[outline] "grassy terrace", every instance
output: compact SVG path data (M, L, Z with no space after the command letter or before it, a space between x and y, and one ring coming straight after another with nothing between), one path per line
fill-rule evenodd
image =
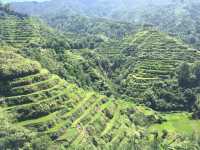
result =
M150 127L149 129L150 133L152 131L157 131L162 132L162 130L168 130L171 134L175 134L180 133L184 135L192 135L194 133L198 133L199 135L200 129L200 125L199 127L200 121L198 120L192 120L191 118L191 114L182 112L183 113L179 112L181 113L175 113L163 114L163 116L167 121L162 124L156 124Z
M143 120L142 122L147 122L148 117L153 117L155 122L158 119L152 110L147 110L145 107L138 107L131 103L113 99L92 91L87 91L80 88L73 84L69 83L50 73L46 70L41 68L41 67L37 62L26 59L12 52L0 52L1 74L1 78L0 82L4 87L0 89L0 106L1 110L11 115L13 124L25 127L30 130L38 132L42 134L48 134L52 139L66 147L71 148L78 145L82 145L86 144L93 148L111 144L112 143L116 143L120 144L121 142L126 141L135 134L139 134L140 128L146 124L136 124L137 116ZM142 109L146 110L146 112L140 111Z
M6 16L6 15L0 17L0 30L2 41L4 41L9 44L10 44L15 47L21 47L27 45L27 44L38 36L34 26L32 23L31 19L27 18L22 19L11 15Z
M188 46L183 44L181 41L160 32L152 30L146 30L148 31L143 31L136 34L135 36L126 38L125 41L134 47L135 50L129 55L133 55L133 59L135 59L135 66L129 73L125 82L126 87L128 87L127 90L129 89L137 91L131 95L134 98L142 98L145 91L153 86L153 84L165 82L169 84L173 82L176 85L177 68L180 64L184 62L193 63L200 60L200 56L198 52Z

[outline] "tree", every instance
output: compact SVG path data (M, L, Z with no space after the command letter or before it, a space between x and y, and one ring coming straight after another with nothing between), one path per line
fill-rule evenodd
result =
M54 144L56 150L56 146L48 136L41 136L43 137L38 137L33 139L31 142L31 146L33 150L50 150L52 148L53 150L53 146Z
M196 83L198 87L200 84L200 63L196 63L194 68L194 72L196 80Z
M180 67L180 69L178 73L178 80L179 86L184 87L182 88L186 88L190 87L190 67L187 63L183 63Z
M148 106L155 109L156 107L156 100L155 93L151 90L147 90L144 94L144 103Z
M6 4L5 3L4 8L6 12L10 12L11 11L10 6L10 4Z
M94 43L90 43L89 47L90 49L94 49L95 48L95 44Z
M196 100L195 92L194 94L193 91L191 89L187 89L183 92L183 96L186 101L186 106L185 107L189 109L191 111L195 104Z

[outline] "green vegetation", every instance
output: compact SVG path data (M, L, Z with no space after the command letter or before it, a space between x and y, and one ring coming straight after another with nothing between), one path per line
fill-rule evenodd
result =
M0 93L1 97L1 111L10 115L10 120L12 124L20 127L21 128L26 127L27 130L36 134L47 134L54 141L67 148L82 145L86 145L93 148L120 142L119 139L123 140L125 138L131 137L142 132L142 128L153 123L161 122L161 118L156 113L149 109L142 107L138 107L131 103L113 99L92 91L87 91L80 88L73 84L67 82L54 75L49 74L47 70L43 70L39 64L31 68L27 66L37 63L22 57L12 52L1 52L1 65L4 70L10 70L10 65L3 65L13 61L12 70L8 74L13 78L4 78L1 82L1 89ZM34 136L30 134L30 141L26 138L18 145L12 147L24 147L26 142L32 143L31 139ZM29 72L24 72L24 69ZM139 111L143 109L146 111ZM8 61L2 61L6 59ZM24 133L25 135L29 133Z
M132 52L130 48L125 51L127 53L128 50L129 57L135 61L131 64L128 58L129 63L125 64L125 66L127 69L126 73L122 79L121 86L124 88L120 89L121 93L130 97L135 101L140 103L144 103L148 106L160 111L181 110L188 110L191 105L188 105L192 100L188 98L189 91L186 89L182 89L182 85L179 85L178 81L179 79L179 83L183 75L184 77L183 81L187 82L185 77L187 73L186 69L180 69L183 71L179 73L179 67L182 63L189 63L194 65L198 61L200 56L197 50L193 49L188 46L183 44L181 41L167 35L154 30L146 30L138 33L133 37L127 39L132 46ZM120 72L121 76L124 74ZM183 84L188 85L187 83Z
M66 15L58 14L51 15L45 20L52 26L50 27L37 18L19 14L0 4L0 39L0 149L44 150L49 149L87 149L120 149L150 150L179 149L191 150L200 149L199 125L200 111L200 68L199 61L200 55L199 51L185 44L179 39L157 30L150 25L138 26L134 27L130 24L103 19L96 19L71 13ZM140 31L135 33L136 29Z
M31 149L45 150L55 148L57 147L52 144L56 144L50 140L50 138L44 135L40 135L35 132L33 132L21 126L16 125L18 124L13 124L10 119L9 121L10 116L0 108L0 121L1 119L0 128L0 134L1 132L0 141L0 149L4 150L11 149L20 149L18 148L28 149L33 150Z
M199 119L200 117L199 118L200 114L200 105L199 100L200 102L200 97L198 93L197 96L197 100L194 107L194 112L193 110L194 114L193 112L193 118Z
M23 63L21 60L22 57L19 56L11 53L10 52L4 53L6 52L0 52L0 58L1 56L0 62L2 65L0 67L0 79L3 80L8 78L12 78L20 76L24 76L30 73L30 74L39 72L39 69L41 69L41 67L39 63L33 61L31 62L28 60L24 59ZM15 58L17 59L12 59ZM15 64L17 65L12 65Z
M142 24L146 26L153 26L157 28L163 32L169 32L172 36L179 37L189 44L199 49L200 33L199 29L200 25L200 9L199 11L200 3L198 0L165 0L164 2L161 0L155 0L151 1L145 0L133 0L135 1L128 0L124 1L118 0L107 0L107 2L96 0L92 2L89 0L78 0L75 2L71 1L60 0L60 3L56 3L52 0L47 3L15 3L11 4L12 8L18 12L25 14L34 15L38 16L45 20L49 25L55 27L60 30L65 31L69 31L83 33L93 33L98 35L99 33L108 33L105 35L116 35L115 33L121 33L117 35L122 35L123 35L124 31L133 31L129 29ZM119 20L125 22L124 25L128 22L133 27L129 28L119 27L120 31L118 28L118 24ZM114 21L114 25L111 26L110 30L106 31L110 26L108 25L102 25L105 23L99 18ZM117 30L112 30L113 28L116 29L116 26ZM114 32L118 30L119 31L120 32Z
M195 133L199 134L199 125L200 121L194 120L192 120L192 118L191 114L187 113L174 113L172 114L164 114L162 115L166 120L167 121L162 124L156 124L150 127L149 131L158 131L163 132L161 131L166 130L172 134L180 133L184 135L191 135Z
M69 44L70 42L67 38L60 33L56 33L55 30L54 30L49 27L39 19L34 17L30 17L26 15L22 15L15 12L9 9L5 9L5 7L0 7L1 14L0 15L0 19L1 27L0 25L1 40L0 44L3 45L9 45L16 48L30 47L28 46L34 47L53 48L57 50L58 50L58 46L61 48L66 48L66 49L70 48Z
M63 13L59 14L59 15L44 17L44 19L51 27L55 28L60 31L63 31L67 33L73 33L83 35L87 35L85 36L92 35L99 38L98 39L106 40L110 38L113 39L122 39L125 35L130 33L134 31L137 27L136 26L132 26L132 24L128 23L119 22L115 21L110 21L106 19L102 19L87 17L71 13L72 12L67 12L66 15L63 15ZM62 26L59 25L62 24Z

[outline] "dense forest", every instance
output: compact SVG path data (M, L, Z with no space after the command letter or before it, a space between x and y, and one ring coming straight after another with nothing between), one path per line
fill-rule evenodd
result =
M144 0L127 1L113 0L104 1L78 0L73 1L59 0L41 2L17 2L6 4L0 4L0 149L5 150L49 150L55 149L106 150L114 150L118 149L137 150L196 150L200 149L200 139L199 135L200 125L200 76L199 25L200 3L195 0L180 0L163 2L159 0L148 1Z
M121 21L130 23L134 26L145 24L152 25L162 31L167 32L172 35L179 37L189 44L191 44L197 48L199 48L199 42L200 38L199 29L200 4L198 0L168 0L164 1L160 0L123 0L125 1L117 0L77 0L74 2L71 0L59 0L58 2L54 1L39 3L34 2L20 3L15 3L11 4L11 7L18 12L25 14L28 14L45 18L46 22L48 22L50 26L59 26L59 29L68 30L70 29L70 26L62 23L65 19L64 14L71 14L79 16L79 21L84 21L82 17L86 16L92 18L105 18L109 20L117 21ZM69 19L67 22L75 21L77 24L77 17ZM90 29L88 30L93 30L89 25ZM61 25L65 27L67 28L62 28ZM66 18L68 18L72 15L70 15ZM61 23L56 23L58 21Z

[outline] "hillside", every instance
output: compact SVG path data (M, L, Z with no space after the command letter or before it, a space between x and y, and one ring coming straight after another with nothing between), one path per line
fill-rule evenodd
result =
M139 25L137 26L130 23L128 23L117 21L107 19L99 18L94 18L74 13L70 11L65 11L67 12L62 12L55 15L47 16L41 16L42 19L50 26L55 29L56 29L61 32L68 33L72 33L80 35L87 35L85 36L91 35L95 36L105 41L112 39L120 39L124 38L125 35L130 34L136 31Z
M124 42L129 43L130 47L122 52L127 56L126 62L116 71L120 74L121 82L121 86L120 90L124 95L128 95L133 98L134 101L143 102L152 107L156 109L160 109L158 105L162 105L161 110L170 109L170 103L176 104L181 102L181 100L174 100L177 98L169 98L164 96L169 92L174 94L171 95L176 95L177 97L181 97L180 94L178 82L178 74L180 65L185 62L185 63L194 64L199 61L200 53L196 50L191 48L187 45L183 44L181 40L168 36L170 35L153 30L146 30L138 33L132 37L128 37ZM148 99L145 103L145 95L150 93L148 92L153 92L154 96L159 96L153 99L157 99L155 104L151 104ZM181 107L171 109L182 109L183 106L179 106ZM126 70L125 74L122 70Z
M39 63L24 58L12 52L6 52L0 51L0 71L0 82L2 86L0 90L1 99L0 103L2 111L4 111L10 115L12 119L12 123L26 128L32 131L49 135L54 140L60 143L66 144L68 147L75 146L85 146L93 148L107 144L121 143L128 142L134 135L142 132L141 128L159 121L158 116L150 109L139 107L131 103L119 100L117 101L112 98L109 98L92 91L87 91L77 87L77 86L60 79L58 76L51 74L46 70L41 67ZM138 116L140 120L138 123Z
M61 79L57 76L50 73L45 69L43 69L39 63L23 57L10 51L4 51L0 50L0 86L0 100L0 108L1 114L0 131L4 131L4 136L0 136L0 148L5 149L22 148L24 149L32 147L38 149L93 149L119 149L126 147L127 149L135 147L142 150L164 145L174 148L180 148L185 145L193 147L198 146L197 139L191 141L191 139L182 137L181 134L186 132L189 136L192 133L198 133L198 126L199 122L194 120L191 122L188 114L168 114L168 116L163 115L164 118L158 113L146 107L137 105L131 102L124 101L101 95L91 90L84 90L71 83ZM189 130L180 130L181 119L174 123L178 116L184 116L183 123L190 123L181 128ZM169 141L174 140L173 144ZM169 126L171 124L175 127ZM167 134L165 130L169 131ZM159 130L158 134L156 130Z
M0 28L1 34L1 43L4 42L13 46L18 47L19 47L26 44L27 43L29 43L32 39L37 37L36 33L34 31L34 27L31 23L31 20L27 18L25 20L26 16L17 16L17 13L16 15L10 14L7 12L2 9L4 8L1 8L1 12L0 17L1 24ZM22 31L24 32L21 32Z
M187 76L191 76L189 80L196 80L193 78L198 78L198 74L192 75L195 71L191 68L196 65L198 66L200 54L197 50L192 48L181 40L177 38L172 37L167 34L148 27L149 28L144 28L139 32L135 34L127 36L122 40L115 41L111 42L106 42L102 43L99 47L95 49L95 53L96 53L109 60L109 64L110 68L108 72L108 78L112 84L112 87L115 87L114 91L115 91L114 95L120 97L139 103L143 103L148 106L160 111L182 110L186 110L190 109L191 105L187 104L192 100L188 97L188 93L192 94L194 98L198 92L198 85L191 86L187 83L188 86L182 87L179 82L180 72L180 68L183 63L188 63L191 74ZM191 89L188 91L186 90Z
M183 132L179 128L180 124L172 121L177 117L173 114L169 114L166 122L161 118L159 114L146 107L136 105L132 103L104 96L93 91L89 91L79 88L74 84L69 83L50 73L45 69L43 69L39 63L23 57L12 52L0 51L0 84L3 85L0 89L0 108L1 114L0 131L4 131L4 135L0 137L0 148L3 149L27 148L46 149L97 149L119 149L126 147L127 149L135 147L139 149L146 149L158 147L164 144L168 147L175 148L181 148L184 146L191 148L198 146L197 139L184 138L176 135ZM193 121L193 125L198 126L198 121ZM185 114L185 122L190 121ZM173 123L174 128L166 125ZM195 128L188 131L190 133L195 129L199 131ZM166 129L170 131L170 134L166 133ZM174 135L174 130L178 132ZM173 144L169 141L174 140ZM157 133L155 130L161 130ZM183 129L187 128L186 124ZM150 125L151 129L147 130Z
M9 9L3 6L0 6L0 21L1 25L0 28L1 38L0 36L1 41L1 45L9 45L16 48L21 48L30 46L33 47L54 48L57 46L53 44L52 41L55 40L60 43L62 43L63 47L68 48L70 47L70 38L64 36L60 33L57 32L53 29L49 27L43 22L39 19L34 17L28 17L30 16L20 14Z
M45 19L49 24L57 27L62 25L62 21L58 23L59 17L68 14L72 14L68 12L71 12L79 16L85 16L93 18L101 18L118 21L128 22L134 24L150 24L158 28L162 31L170 33L173 35L181 37L183 40L199 49L199 41L200 37L199 30L199 6L200 4L198 0L165 0L165 2L158 0L150 0L152 1L144 0L127 0L123 1L119 0L107 0L106 2L101 0L93 0L95 1L87 0L78 0L74 1L68 0L59 0L57 3L53 0L50 1L39 3L36 2L12 3L10 7L18 12L27 14L35 16L39 16ZM56 23L52 23L52 18L56 19ZM54 15L58 13L60 15Z
M99 41L93 41L96 46L92 48L87 48L87 46L82 46L79 44L87 43L91 44L91 41L72 41L76 36L70 36L55 34L55 30L45 27L47 28L40 28L40 32L35 28L31 30L38 33L39 38L33 38L34 42L29 42L21 49L17 50L26 57L34 59L38 61L51 72L56 74L69 81L77 84L81 87L93 89L109 96L121 97L139 103L143 103L157 110L163 110L167 111L172 110L187 110L187 102L188 100L184 95L178 84L178 75L179 66L184 62L195 64L199 58L199 52L191 48L180 40L158 31L152 30L143 30L135 35L127 35L122 40L118 39L98 42ZM15 32L16 28L9 27L4 29L9 29L10 32ZM5 26L9 26L11 24L6 23L5 19L1 19ZM25 25L30 25L22 19L18 17L18 20L22 21ZM149 102L149 95L154 95L154 99ZM32 23L31 25L40 26L38 23ZM18 29L19 33L23 33L23 29ZM13 38L13 34L9 34L11 38ZM163 86L165 89L159 91ZM6 43L12 46L12 43ZM167 96L171 96L170 100ZM39 43L36 41L38 39Z
M94 41L80 40L80 37L83 39L88 39L89 37L79 36L67 34L56 34L55 30L35 22L34 23L25 21L32 18L20 18L9 14L0 20L4 23L2 30L9 34L2 34L3 40L8 45L13 46L12 42L6 42L6 37L13 39L15 39L12 33L18 31L21 37L25 31L21 28L11 27L9 21L5 21L11 17L10 22L17 20L27 26L31 25L38 28L30 28L32 32L37 33L36 37L31 38L31 41L27 41L26 44L21 44L21 48L17 50L20 53L26 57L37 60L52 73L56 74L70 82L78 84L80 87L93 89L102 93L108 96L120 97L126 99L139 103L142 103L157 110L167 111L176 110L186 110L190 109L187 107L189 99L183 94L185 90L182 90L178 84L178 73L180 65L183 63L195 64L199 59L199 52L191 48L178 39L153 29L145 30L145 26L138 34L127 35L122 39L103 40L100 42L94 38ZM30 38L24 34L24 39ZM149 96L153 96L152 100L149 100ZM162 90L158 90L164 87L166 87Z
M199 139L200 119L200 52L192 46L185 43L182 36L178 37L178 33L188 38L188 34L193 35L198 38L195 34L187 32L193 29L194 22L188 27L188 23L166 28L167 32L174 32L178 28L176 35L162 32L154 26L161 20L163 26L171 24L178 14L180 23L189 16L198 20L198 16L188 15L186 9L194 7L190 1L168 1L164 3L160 0L146 2L136 0L138 5L132 5L134 1L106 1L98 0L94 1L82 0L68 1L60 0L41 3L31 2L16 4L25 7L23 11L27 11L34 15L40 15L41 18L21 14L11 10L9 5L0 6L0 113L0 149L5 150L50 150L54 149L69 150L79 149L84 150L92 149L119 150L124 149L151 150L178 149L191 150L200 149ZM109 18L121 20L123 16L109 16L115 11L123 10L124 4L130 4L128 8L135 9L140 6L146 6L146 11L141 14L149 12L148 2L152 4L152 12L147 19L154 21L153 25L143 23L137 26L129 23L120 22ZM169 24L160 18L161 14L168 10L172 13L168 20ZM160 19L156 21L155 12ZM122 14L127 17L126 11ZM133 22L130 16L128 21ZM34 5L30 10L29 5ZM158 9L164 10L157 13ZM108 4L105 9L105 1ZM85 5L86 1L91 3ZM115 4L120 6L114 8Z
M174 0L176 1L168 0L164 2L160 0L154 0L150 1L142 0L127 0L123 1L119 0L77 0L74 1L70 0L67 1L63 0L58 0L57 2L50 0L52 1L42 2L43 3L35 2L20 2L12 3L12 9L13 7L16 11L32 15L39 15L37 16L49 14L53 15L61 11L63 11L70 10L76 13L96 17L106 17L115 19L119 17L119 14L122 14L123 10L126 13L133 11L138 8L141 8L149 6L165 6L171 4L176 4L180 2L180 0ZM193 0L193 2L195 1L197 0ZM124 15L121 16L122 17L124 17Z
M26 57L37 60L46 68L51 72L54 73L71 82L76 83L82 87L86 87L90 86L93 88L98 90L97 87L106 88L105 78L103 73L98 65L94 65L98 56L94 57L94 62L83 57L78 53L74 53L79 49L88 48L86 55L90 55L89 52L97 46L103 41L100 39L92 36L84 35L80 35L66 32L68 33L63 34L55 31L55 30L48 26L39 19L19 14L10 10L6 10L3 6L1 9L0 7L1 13L2 11L0 20L1 24L0 30L1 36L1 49L6 49L10 50L13 49ZM93 81L90 80L93 79Z

